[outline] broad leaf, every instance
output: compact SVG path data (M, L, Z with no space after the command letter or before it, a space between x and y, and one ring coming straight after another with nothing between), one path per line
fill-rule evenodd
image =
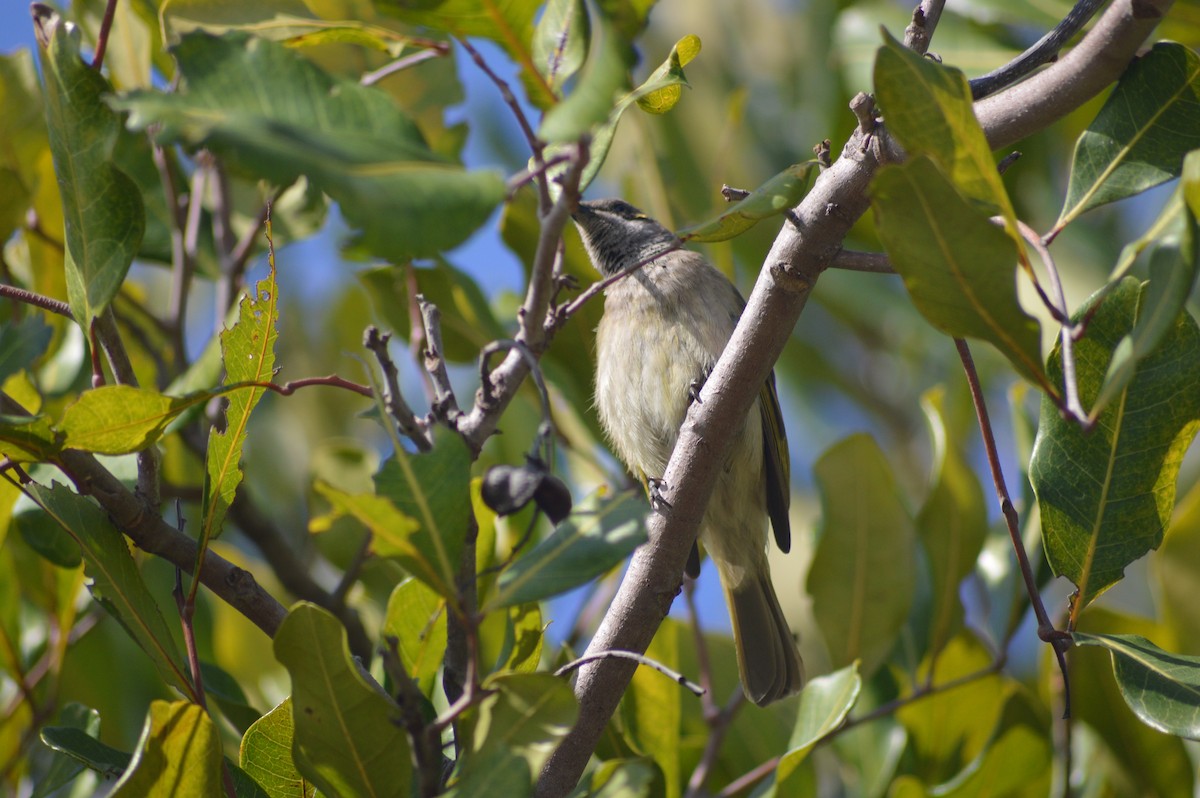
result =
M821 497L822 529L807 579L807 590L813 601L813 611L826 642L834 667L843 667L860 659L863 676L868 679L884 662L906 621L915 591L916 540L912 520L901 499L890 467L874 439L860 433L845 439L824 453L814 467L814 475Z
M502 573L495 592L488 600L488 607L494 608L536 601L562 593L587 582L618 564L646 539L644 502L634 493L624 493L607 500L594 493L576 506L570 516L551 534Z
M152 390L125 385L108 385L86 391L65 412L58 428L62 435L62 447L110 455L125 454L142 450L156 443L170 422L187 408L207 402L209 395L194 395L187 397L170 397Z
M911 50L885 32L885 44L877 50L874 78L876 95L883 110L888 131L898 139L909 157L928 157L963 196L987 207L1011 221L1014 213L985 136L975 116L971 90L964 75L959 70L945 67Z
M173 51L185 79L182 92L134 92L113 101L114 106L132 111L129 124L134 130L162 124L159 140L212 148L241 170L284 186L302 174L337 201L349 224L361 231L361 243L379 256L398 262L435 253L459 244L484 222L506 193L503 178L495 172L467 172L432 153L415 126L386 91L335 78L284 45L235 33L218 38L195 32L186 36Z
M113 90L101 74L81 61L78 30L70 32L57 13L40 19L40 27L47 40L40 51L45 90L47 123L65 220L65 260L68 294L73 316L85 330L116 295L139 248L146 226L141 194L134 182L113 164L113 151L121 126L118 116L100 99Z
M1112 657L1114 675L1126 702L1144 723L1166 733L1192 739L1200 739L1200 657L1187 656L1165 652L1150 641L1136 635L1092 635L1075 632L1072 637L1077 646L1097 646L1107 649Z
M239 733L243 733L262 717L262 713L253 707L241 686L232 675L215 663L201 660L200 665L204 689L209 701L214 702L226 719Z
M560 92L563 84L577 72L585 61L589 28L585 0L549 0L538 22L535 35L533 39L531 57L538 70L555 93Z
M471 759L485 758L497 751L524 759L531 773L539 773L551 752L574 725L578 716L578 706L568 680L545 673L501 674L486 680L483 686L495 692L480 704L466 771L472 770Z
M1075 423L1064 420L1050 399L1043 399L1040 425L1029 472L1039 505L1046 554L1055 573L1074 581L1079 593L1072 606L1072 621L1097 596L1122 578L1125 567L1159 545L1174 503L1175 484L1181 460L1200 422L1200 393L1190 389L1200 378L1200 329L1186 313L1177 319L1158 350L1140 363L1137 373L1115 400L1099 415L1095 429L1085 432ZM1076 316L1091 315L1086 334L1074 349L1080 398L1086 407L1095 399L1119 342L1136 326L1145 291L1134 278L1126 278L1097 305L1093 297ZM1047 368L1056 378L1062 370L1060 349L1054 349Z
M132 755L99 742L100 717L97 711L76 703L70 703L59 713L58 724L41 728L40 737L45 745L63 755L52 769L58 772L58 776L50 775L37 786L41 794L48 794L55 789L55 781L60 786L70 780L85 767L89 768L108 778L116 778L127 769ZM71 764L59 766L58 762Z
M1159 42L1150 51L1130 65L1094 121L1077 141L1066 199L1055 230L1059 230L1082 213L1092 208L1136 194L1179 175L1185 153L1200 146L1200 57L1186 46L1172 42Z
M294 730L292 753L298 771L326 795L383 796L407 796L412 773L406 735L394 721L399 709L378 687L367 682L349 652L345 630L335 616L316 606L302 601L293 606L274 638L275 655L291 674Z
M18 322L7 322L0 330L0 385L10 376L28 368L34 361L45 353L53 334L53 329L44 322L40 315L30 315Z
M312 798L315 793L315 787L300 774L292 760L293 730L292 700L290 696L253 724L243 736L240 749L239 762L241 770L272 798Z
M152 795L170 795L191 798L215 798L222 794L222 755L220 738L216 727L205 711L197 704L185 701L168 702L157 700L151 703L138 745L128 769L109 794L114 798L139 798Z
M384 639L395 636L402 665L411 678L419 684L424 694L430 695L435 685L435 677L439 670L445 653L447 637L447 609L445 600L418 579L407 579L394 589L388 601L381 635Z
M979 338L996 346L1021 374L1055 397L1060 391L1048 381L1042 367L1039 324L1022 309L1017 298L1016 279L1017 252L1011 238L953 187L929 159L919 155L903 165L886 167L877 175L871 191L880 236L896 271L900 273L917 308L936 327L951 336Z
M6 456L16 461L48 461L60 450L59 436L45 416L26 416L0 415L0 451Z
M668 798L680 798L684 782L681 766L683 742L682 724L684 689L672 679L651 668L638 666L621 701L619 711L627 742L635 752L652 759L661 771L666 786L661 794ZM663 622L646 652L647 657L677 671L680 666L680 637L690 631L669 617Z
M485 673L534 672L540 664L544 638L543 632L546 625L543 621L540 606L536 601L531 603L507 607L488 614L480 624L479 633L479 657Z
M991 739L981 753L948 784L941 787L937 793L960 798L975 796L1049 794L1051 771L1051 742L1049 737L1050 719L1029 694L1019 690L1009 692L1002 714Z
M552 144L564 144L576 141L610 118L622 95L628 88L629 47L618 36L605 16L601 15L592 21L588 55L572 91L564 100L548 110L543 118L538 134L541 139Z
M787 212L797 205L807 194L817 169L815 160L793 165L769 180L714 219L695 226L678 230L677 235L683 241L711 242L728 240L744 232L761 220Z
M789 779L819 741L841 725L856 702L862 687L862 682L857 661L837 671L810 681L801 693L796 723L786 752L780 760L775 772L777 794L786 795L789 788Z
M24 488L79 544L85 563L85 573L92 579L89 588L95 600L120 622L133 639L148 655L165 683L178 689L186 696L195 695L173 638L156 602L145 583L123 537L112 524L106 513L91 501L60 485L49 488L31 482Z

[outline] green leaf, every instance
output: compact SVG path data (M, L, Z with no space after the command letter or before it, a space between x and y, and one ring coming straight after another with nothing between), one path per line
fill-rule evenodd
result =
M533 794L532 776L527 762L521 757L510 751L495 749L484 755L465 760L461 775L444 794L445 798L489 798L500 795L523 796Z
M361 243L378 256L397 262L433 254L459 244L485 221L507 191L502 176L493 171L467 172L431 152L414 123L385 91L334 77L286 46L234 32L218 38L195 32L186 36L173 51L185 79L183 92L133 92L113 101L114 106L132 111L129 124L133 129L162 124L159 140L213 149L239 170L285 185L302 174L339 204L348 223L360 231Z
M241 461L250 415L267 389L258 387L248 387L228 393L224 430L212 429L209 434L205 459L205 475L201 527L198 535L197 563L201 562L211 540L221 533L226 515L243 477ZM278 315L278 294L273 256L267 278L257 283L253 297L248 294L240 300L237 321L220 335L227 385L243 382L269 382L274 378ZM193 594L199 581L193 580Z
M71 535L61 527L56 519L44 510L31 498L22 493L11 508L11 528L18 532L29 547L50 562L62 568L73 569L80 565L82 558L79 546ZM35 479L40 475L35 471Z
M816 160L793 165L773 177L713 220L678 231L677 236L684 241L712 242L728 240L744 232L763 219L785 213L797 205L809 191L817 166Z
M1200 657L1167 653L1139 635L1093 635L1075 632L1072 637L1077 646L1097 646L1107 649L1111 654L1114 674L1124 700L1144 723L1166 733L1191 739L1200 739Z
M57 751L76 760L91 769L106 777L113 778L119 777L128 767L132 759L132 755L100 742L94 732L71 726L45 726L39 734L44 744Z
M157 604L145 583L123 537L112 524L105 512L89 500L60 485L49 488L30 482L24 488L79 544L85 563L85 573L92 579L89 589L96 601L118 620L138 645L147 653L164 682L178 689L186 696L194 696L190 680L184 668L174 640Z
M486 602L489 609L536 601L562 593L587 582L618 564L646 539L644 503L636 493L625 492L605 501L597 492L586 498L575 507L570 515L555 531L502 573L495 592Z
M48 41L39 51L44 79L47 124L65 220L65 260L68 294L73 316L85 330L115 297L140 246L146 224L141 194L134 182L113 164L113 150L122 126L117 116L100 98L113 90L98 70L92 69L80 59L78 30L70 30L55 13L40 21Z
M542 634L545 627L538 602L513 606L489 613L479 627L479 656L486 673L525 672L534 672L540 663L544 639Z
M583 0L549 0L538 22L532 45L531 56L539 71L557 95L564 83L577 72L584 62L587 51L587 40L589 29L586 6Z
M374 478L378 496L389 500L399 512L417 522L418 526L407 538L407 545L414 547L440 580L441 588L418 573L413 572L453 602L455 595L454 585L471 511L470 490L470 454L463 440L456 434L438 426L435 430L433 451L416 456L399 450L386 462ZM377 529L376 546L381 555L390 556L390 549L383 547Z
M291 675L294 733L292 752L297 770L327 795L377 796L405 796L410 786L411 766L406 737L394 720L400 710L379 688L367 682L350 654L344 628L334 615L312 604L300 601L293 607L274 637L274 653Z
M1124 700L1119 681L1114 676L1111 658L1092 648L1069 653L1068 660L1072 699L1072 716L1092 730L1109 750L1112 759L1132 784L1139 784L1146 793L1171 798L1194 798L1196 770L1188 754L1188 746L1182 738L1158 730L1141 722ZM1171 636L1163 627L1145 619L1117 613L1094 604L1082 615L1077 632L1095 636L1135 635L1143 638L1165 640ZM1187 598L1194 605L1194 593Z
M837 671L811 680L801 693L796 722L787 751L780 760L775 772L776 792L785 796L792 787L789 780L817 743L825 736L840 726L858 699L862 684L857 661Z
M657 772L653 763L643 759L630 758L621 760L611 760L601 763L592 774L591 790L588 794L594 798L649 798Z
M53 727L43 726L40 735L42 742L57 752L43 776L35 780L35 788L30 798L44 798L74 780L87 767L82 759L47 742L46 732L51 729L64 731L85 749L99 754L104 747L96 739L100 733L100 715L96 710L72 701L62 708L58 714L58 724ZM129 755L123 755L125 761L110 776L119 776L128 764ZM78 739L81 734L86 740Z
M605 15L601 13L592 21L588 55L571 94L547 111L543 118L538 134L540 139L551 144L575 142L609 119L628 87L629 48L618 36Z
M813 601L813 612L827 644L833 667L842 667L860 659L863 676L868 678L883 664L907 618L915 590L915 563L916 545L913 522L900 497L890 466L875 441L864 433L848 437L824 453L814 467L814 476L821 496L822 530L808 575L807 590Z
M1098 595L1121 579L1126 566L1158 546L1174 505L1175 485L1181 459L1200 423L1200 394L1190 389L1200 377L1200 329L1187 313L1179 317L1158 350L1141 362L1137 373L1115 401L1099 415L1096 427L1087 433L1063 418L1049 399L1043 399L1039 430L1030 466L1030 476L1039 504L1046 554L1055 574L1071 579L1079 590L1072 607L1072 619ZM1075 345L1076 373L1081 400L1086 406L1094 400L1119 342L1136 326L1145 289L1134 278L1126 278L1097 305L1095 296L1076 314L1076 320L1090 313L1086 335ZM1047 368L1056 378L1061 372L1061 352L1056 346Z
M435 686L435 678L443 661L447 638L446 601L418 579L407 579L394 589L388 600L382 631L383 638L395 637L401 661L405 670L420 686L425 695L430 696Z
M472 770L471 759L487 757L498 752L522 758L528 766L531 773L539 773L552 751L574 725L578 717L578 706L567 679L544 673L500 674L485 680L484 687L496 691L480 704L466 771Z
M919 156L902 165L886 167L877 175L871 191L880 236L897 272L901 274L915 305L930 323L950 336L979 338L996 346L1021 374L1055 397L1060 391L1048 381L1042 367L1039 324L1022 310L1017 297L1016 278L1017 253L1012 239L954 188L929 159Z
M293 715L292 700L290 696L253 724L245 733L241 742L239 761L241 770L272 798L314 798L315 787L301 775L292 760L293 731Z
M239 733L243 733L263 715L251 705L241 686L232 675L215 663L201 660L200 667L205 692L210 700L215 702L226 719Z
M139 798L152 795L170 795L182 798L217 798L223 794L221 741L215 725L204 710L197 704L185 701L170 702L156 700L151 703L142 734L128 769L109 794L114 798Z
M166 396L155 391L127 385L107 385L83 392L77 401L68 407L58 428L62 434L61 445L66 448L111 455L125 454L143 450L157 442L170 422L188 408L208 401L209 395L203 394L180 397Z
M1014 690L1009 694L1002 714L991 739L981 753L949 784L940 785L935 794L955 798L982 798L999 795L1048 794L1051 774L1051 744L1048 734L1050 721L1041 705L1035 705L1032 697L1024 691Z
M1134 329L1116 346L1099 394L1088 413L1093 420L1116 398L1134 376L1139 362L1153 352L1174 325L1190 297L1200 265L1200 230L1196 219L1200 216L1200 150L1188 155L1184 162L1183 175L1177 194L1181 225L1179 235L1159 238L1149 263L1150 279Z
M930 567L931 616L929 620L928 651L935 654L962 629L963 609L958 591L964 579L972 573L988 532L987 512L982 489L972 469L948 432L943 409L944 391L939 388L925 393L921 403L931 434L933 454L934 483L917 516L916 527Z
M60 450L59 437L45 416L32 416L0 415L0 452L17 461L29 461L36 462L50 460Z
M1173 634L1169 637L1182 647L1182 653L1200 654L1200 604L1194 600L1193 585L1200 584L1200 483L1194 483L1186 495L1178 502L1162 545L1149 564L1152 574L1157 607L1164 626ZM1108 629L1096 630L1089 627L1084 631L1129 631Z
M678 798L682 794L683 778L681 767L683 700L683 688L672 679L651 668L638 666L622 699L619 708L621 722L624 726L626 741L638 753L652 759L662 773L665 787L660 794L667 798ZM680 635L690 632L669 617L663 622L646 652L647 657L677 671L680 666Z
M682 96L682 88L688 85L682 69L700 53L701 41L697 35L689 34L676 42L664 63L660 65L638 89L637 103L642 110L654 114L663 114L672 109Z
M901 143L910 158L927 157L962 195L991 209L987 215L998 213L1011 221L1014 213L985 136L976 118L970 87L961 71L940 65L906 47L885 31L883 46L877 51L874 72L876 96L884 112L887 128Z
M9 322L0 327L0 385L12 375L30 367L34 361L45 353L53 334L53 328L47 325L39 315L31 315L17 322Z
M1184 155L1200 146L1200 58L1186 46L1172 42L1159 42L1146 54L1131 63L1093 122L1076 143L1067 195L1054 231L1060 230L1086 210L1139 193L1179 175Z

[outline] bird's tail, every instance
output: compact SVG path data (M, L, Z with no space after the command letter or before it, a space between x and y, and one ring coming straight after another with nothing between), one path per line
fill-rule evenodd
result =
M731 615L741 681L747 697L757 705L763 706L798 692L805 681L804 667L794 639L778 602L765 559L734 587L722 568L721 578Z

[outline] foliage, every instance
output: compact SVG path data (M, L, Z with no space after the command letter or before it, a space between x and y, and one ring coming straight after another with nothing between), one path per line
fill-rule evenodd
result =
M948 3L927 58L899 39L909 19L887 2L701 3L643 0L356 0L346 3L120 2L77 1L63 15L35 3L36 48L0 55L0 534L0 792L24 795L370 796L530 794L565 749L592 732L574 796L700 796L756 787L765 795L1193 794L1200 723L1200 471L1189 449L1200 422L1200 337L1193 300L1200 250L1200 16L1180 2L1107 94L1022 142L1020 160L999 165L967 77L1001 65L1067 13L1069 3ZM616 695L595 696L579 652L602 624L620 624L622 563L660 544L636 481L613 466L590 400L593 336L602 301L584 292L594 276L568 215L584 191L628 197L744 287L789 267L770 240L840 214L851 231L819 256L825 269L776 367L791 446L793 553L772 563L781 606L800 635L810 681L801 695L760 710L741 701L726 611L707 570L662 625ZM871 157L880 164L856 211L830 203L801 218L850 164ZM665 615L673 592L651 597Z

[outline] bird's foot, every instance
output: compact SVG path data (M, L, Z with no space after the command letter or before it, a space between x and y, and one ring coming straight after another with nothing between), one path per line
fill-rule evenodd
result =
M652 508L656 511L660 512L671 509L672 505L663 497L663 492L666 487L665 483L662 479L647 477L647 483L650 503Z

